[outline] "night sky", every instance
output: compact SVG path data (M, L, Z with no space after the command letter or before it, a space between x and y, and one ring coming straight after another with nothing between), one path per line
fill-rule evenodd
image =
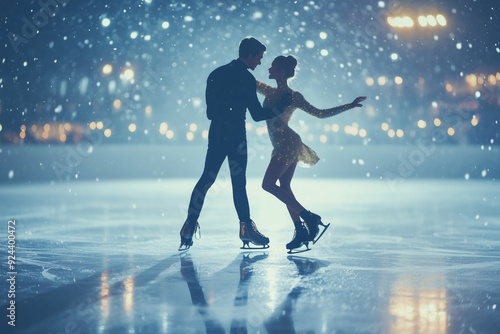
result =
M500 111L500 3L496 1L423 1L394 2L374 1L185 1L112 1L43 0L2 3L0 46L0 144L77 142L94 132L110 129L108 143L202 143L210 122L206 119L204 93L208 74L217 67L237 58L238 42L246 36L254 36L268 46L261 65L253 73L257 79L273 85L267 71L274 57L285 53L298 57L300 70L289 86L299 91L316 107L325 108L350 102L356 97L364 95L368 97L364 107L327 120L319 120L297 110L290 125L311 141L341 142L367 145L375 143L411 143L418 139L436 140L436 129L450 133L447 143L497 145L500 139L499 119ZM440 14L446 19L444 24L421 26L417 17ZM406 17L412 18L412 27L392 27L387 18ZM248 117L248 136L262 134L264 123L255 123ZM45 139L42 130L47 123L50 128ZM103 128L94 127L99 122L103 122Z

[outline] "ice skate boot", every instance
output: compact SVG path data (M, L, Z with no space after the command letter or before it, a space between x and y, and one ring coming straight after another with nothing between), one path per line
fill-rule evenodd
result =
M286 243L286 248L289 250L288 253L292 253L303 252L309 250L308 246L309 242L308 237L309 237L308 232L302 221L298 221L294 222L295 228L293 239L287 244ZM306 250L298 251L292 251L294 250L301 247L303 245L305 245L307 249Z
M186 220L180 232L181 242L178 251L183 251L188 249L192 246L193 242L193 237L196 233L197 230L199 230L199 236L197 239L201 239L201 229L197 221L193 223L188 220Z
M319 240L326 230L331 224L326 225L322 223L320 216L309 211L305 210L299 215L304 221L307 228L309 234L308 239L309 241L313 241L313 245ZM319 233L319 228L320 224L323 228L322 233Z
M255 224L251 219L247 222L240 222L240 229L239 236L243 243L243 247L240 249L256 249L249 247L249 242L257 246L262 246L259 248L269 248L269 239L260 233L257 228Z

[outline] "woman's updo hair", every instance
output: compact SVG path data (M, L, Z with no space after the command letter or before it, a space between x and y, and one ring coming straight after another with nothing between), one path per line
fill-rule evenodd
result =
M285 56L282 55L275 58L276 65L281 69L284 70L286 78L289 79L294 77L295 75L295 70L297 66L298 63L296 58L293 55Z

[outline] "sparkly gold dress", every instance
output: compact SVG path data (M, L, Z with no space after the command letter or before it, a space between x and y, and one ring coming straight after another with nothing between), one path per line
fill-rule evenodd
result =
M288 87L278 89L257 81L257 91L266 97L262 106L266 108L271 108L276 104L283 93L288 92L292 94L292 103L288 106L284 112L271 119L266 120L269 135L273 148L272 156L283 162L287 165L297 162L301 162L305 166L314 166L320 159L313 150L303 143L299 135L288 126L288 124L295 110L300 109L318 118L325 118L333 116L352 108L351 104L347 104L332 108L326 109L319 109L313 106L305 99L301 93L293 91Z

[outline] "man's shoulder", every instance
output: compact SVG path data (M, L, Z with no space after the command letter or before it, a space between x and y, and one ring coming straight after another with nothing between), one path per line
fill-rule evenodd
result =
M214 70L213 70L211 74L228 72L241 73L251 74L246 68L244 64L240 61L237 59L235 59L230 62L226 64L220 66Z

